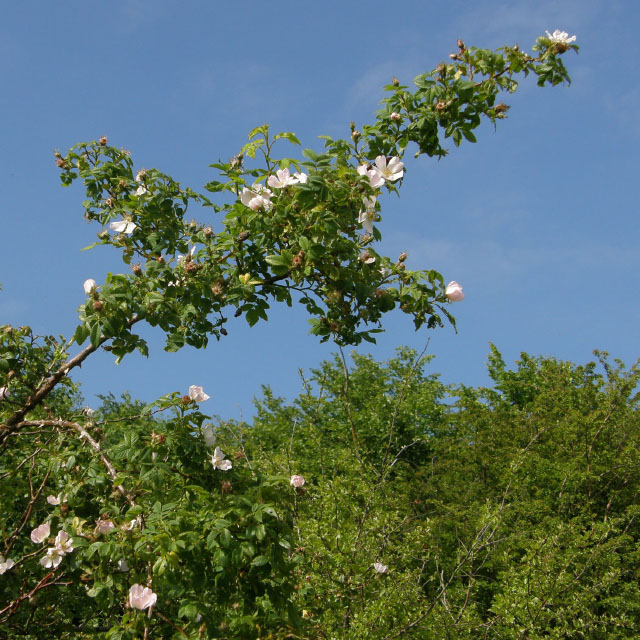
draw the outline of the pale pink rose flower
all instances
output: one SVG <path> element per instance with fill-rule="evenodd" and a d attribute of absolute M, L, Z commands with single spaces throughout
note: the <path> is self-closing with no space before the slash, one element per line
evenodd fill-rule
<path fill-rule="evenodd" d="M 9 558 L 5 561 L 4 556 L 0 555 L 0 575 L 2 575 L 13 567 L 15 563 L 12 559 Z"/>
<path fill-rule="evenodd" d="M 256 211 L 269 209 L 272 204 L 270 200 L 272 193 L 270 190 L 261 184 L 255 183 L 251 188 L 243 187 L 240 197 L 242 203 L 252 210 Z"/>
<path fill-rule="evenodd" d="M 369 169 L 368 165 L 364 164 L 358 166 L 357 170 L 360 175 L 368 177 L 372 188 L 379 188 L 384 184 L 385 180 L 383 176 L 377 171 L 373 168 Z"/>
<path fill-rule="evenodd" d="M 461 301 L 465 298 L 462 286 L 455 281 L 451 281 L 447 286 L 445 292 L 446 295 L 451 302 L 456 302 Z"/>
<path fill-rule="evenodd" d="M 378 562 L 374 563 L 373 565 L 375 573 L 384 574 L 388 571 L 388 567 L 382 563 Z"/>
<path fill-rule="evenodd" d="M 130 569 L 127 564 L 125 559 L 119 559 L 117 565 L 118 571 L 122 572 L 126 572 L 130 571 Z"/>
<path fill-rule="evenodd" d="M 364 197 L 363 202 L 365 209 L 359 212 L 358 222 L 363 225 L 366 234 L 373 235 L 373 228 L 372 223 L 375 216 L 376 196 L 372 196 L 370 197 Z"/>
<path fill-rule="evenodd" d="M 62 560 L 64 554 L 59 551 L 56 547 L 52 547 L 47 549 L 46 555 L 40 559 L 40 563 L 43 567 L 48 568 L 57 568 Z"/>
<path fill-rule="evenodd" d="M 83 286 L 85 294 L 88 295 L 92 293 L 96 288 L 97 287 L 97 283 L 93 278 L 92 280 L 91 278 L 84 281 Z"/>
<path fill-rule="evenodd" d="M 546 31 L 548 37 L 553 43 L 570 44 L 576 40 L 576 35 L 569 37 L 568 32 L 566 32 L 556 29 L 552 34 Z"/>
<path fill-rule="evenodd" d="M 302 172 L 295 172 L 293 175 L 294 178 L 296 178 L 298 183 L 302 184 L 307 183 L 308 179 L 308 175 L 306 173 Z"/>
<path fill-rule="evenodd" d="M 270 175 L 267 182 L 270 187 L 280 189 L 297 183 L 298 179 L 290 175 L 290 172 L 288 168 L 276 170 L 276 175 Z"/>
<path fill-rule="evenodd" d="M 203 438 L 207 447 L 214 447 L 216 440 L 216 436 L 213 428 L 211 424 L 206 424 L 202 429 Z"/>
<path fill-rule="evenodd" d="M 133 194 L 139 197 L 147 193 L 147 189 L 144 185 L 140 185 L 136 190 Z"/>
<path fill-rule="evenodd" d="M 97 521 L 96 526 L 97 532 L 102 535 L 108 534 L 111 530 L 115 528 L 115 525 L 110 519 L 106 520 L 101 519 Z"/>
<path fill-rule="evenodd" d="M 136 224 L 130 221 L 123 220 L 121 221 L 115 221 L 110 223 L 109 228 L 117 233 L 123 233 L 126 235 L 130 235 L 137 228 Z"/>
<path fill-rule="evenodd" d="M 41 543 L 49 537 L 50 533 L 50 525 L 48 522 L 40 525 L 31 531 L 30 537 L 33 542 L 37 544 Z"/>
<path fill-rule="evenodd" d="M 60 493 L 56 496 L 52 495 L 47 496 L 46 501 L 51 505 L 56 506 L 63 502 L 62 493 Z"/>
<path fill-rule="evenodd" d="M 388 162 L 386 156 L 381 155 L 376 158 L 374 169 L 384 180 L 394 182 L 403 177 L 403 163 L 395 155 Z"/>
<path fill-rule="evenodd" d="M 397 112 L 392 112 L 389 117 L 391 118 L 389 119 L 396 121 L 400 121 L 402 118 L 402 116 Z"/>
<path fill-rule="evenodd" d="M 302 487 L 305 483 L 305 478 L 299 475 L 292 475 L 290 479 L 290 485 L 296 488 Z"/>
<path fill-rule="evenodd" d="M 196 402 L 203 402 L 209 399 L 211 397 L 204 392 L 202 386 L 190 385 L 188 394 L 191 399 Z"/>
<path fill-rule="evenodd" d="M 58 533 L 55 540 L 55 548 L 62 556 L 73 551 L 73 540 L 65 531 L 61 530 Z"/>
<path fill-rule="evenodd" d="M 232 461 L 225 459 L 225 454 L 221 451 L 220 447 L 216 447 L 211 457 L 211 462 L 214 469 L 218 469 L 224 471 L 232 469 Z"/>
<path fill-rule="evenodd" d="M 143 610 L 154 606 L 157 600 L 157 595 L 150 588 L 137 584 L 131 586 L 129 591 L 128 600 L 129 606 L 136 609 Z"/>

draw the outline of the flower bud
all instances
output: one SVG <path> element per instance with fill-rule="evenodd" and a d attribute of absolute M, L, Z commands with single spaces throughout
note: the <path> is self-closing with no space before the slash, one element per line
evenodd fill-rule
<path fill-rule="evenodd" d="M 67 165 L 65 159 L 61 157 L 59 157 L 58 159 L 57 157 L 56 163 L 59 168 L 66 168 Z"/>
<path fill-rule="evenodd" d="M 100 146 L 106 146 L 108 141 L 108 139 L 106 136 L 102 136 L 99 138 L 99 142 Z"/>
<path fill-rule="evenodd" d="M 401 253 L 398 258 L 398 262 L 402 263 L 403 262 L 407 259 L 407 252 L 405 251 Z"/>
<path fill-rule="evenodd" d="M 239 245 L 240 244 L 250 237 L 250 232 L 248 231 L 243 231 L 236 237 L 236 241 Z"/>
<path fill-rule="evenodd" d="M 352 139 L 356 142 L 360 139 L 361 135 L 361 132 L 357 130 L 353 130 L 351 135 Z"/>
<path fill-rule="evenodd" d="M 140 264 L 138 262 L 137 264 L 131 265 L 131 269 L 134 274 L 134 275 L 139 276 L 142 274 L 142 269 Z"/>
<path fill-rule="evenodd" d="M 400 83 L 397 77 L 394 76 L 392 79 L 392 84 L 397 87 L 401 84 Z"/>
<path fill-rule="evenodd" d="M 99 311 L 98 312 L 102 310 L 104 305 L 103 304 L 100 300 L 94 300 L 92 306 L 95 311 Z"/>
<path fill-rule="evenodd" d="M 220 332 L 223 336 L 227 336 L 228 334 L 228 330 L 227 332 L 226 328 L 222 327 L 221 329 L 220 327 Z"/>
<path fill-rule="evenodd" d="M 402 116 L 397 112 L 392 112 L 389 117 L 390 117 L 391 120 L 396 121 L 400 121 L 402 118 Z"/>
<path fill-rule="evenodd" d="M 457 40 L 457 45 L 460 50 L 460 52 L 464 52 L 466 49 L 464 42 L 460 39 Z"/>

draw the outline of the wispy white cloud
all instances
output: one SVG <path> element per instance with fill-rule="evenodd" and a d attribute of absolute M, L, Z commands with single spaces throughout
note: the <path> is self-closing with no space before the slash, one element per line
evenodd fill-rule
<path fill-rule="evenodd" d="M 566 0 L 562 2 L 551 0 L 542 0 L 538 2 L 518 1 L 507 1 L 491 3 L 482 3 L 459 15 L 457 25 L 462 34 L 471 33 L 476 37 L 504 41 L 500 44 L 510 43 L 515 38 L 523 37 L 532 33 L 542 35 L 545 29 L 552 30 L 557 28 L 574 33 L 584 25 L 592 20 L 605 5 L 603 0 Z M 530 44 L 522 42 L 523 47 Z"/>
<path fill-rule="evenodd" d="M 346 102 L 348 107 L 370 106 L 378 103 L 382 95 L 381 87 L 392 82 L 393 74 L 402 65 L 391 62 L 384 62 L 373 66 L 366 70 L 354 84 L 348 94 Z"/>
<path fill-rule="evenodd" d="M 640 258 L 634 249 L 590 242 L 545 246 L 533 246 L 513 245 L 486 238 L 478 240 L 468 239 L 457 241 L 439 238 L 429 239 L 417 237 L 407 234 L 403 244 L 410 255 L 410 268 L 432 267 L 442 272 L 446 278 L 464 279 L 463 275 L 476 280 L 494 280 L 499 277 L 503 282 L 514 281 L 528 274 L 552 271 L 577 276 L 586 282 L 590 273 L 605 271 L 612 275 L 637 271 L 640 267 Z"/>

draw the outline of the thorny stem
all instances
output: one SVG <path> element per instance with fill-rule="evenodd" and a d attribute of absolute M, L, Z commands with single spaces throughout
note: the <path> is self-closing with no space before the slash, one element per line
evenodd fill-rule
<path fill-rule="evenodd" d="M 55 373 L 42 383 L 34 393 L 28 397 L 24 405 L 11 416 L 8 419 L 4 424 L 0 425 L 0 445 L 4 444 L 6 440 L 11 434 L 19 429 L 18 425 L 22 422 L 27 413 L 39 405 L 62 379 L 69 374 L 72 369 L 81 365 L 87 357 L 93 353 L 102 345 L 111 338 L 107 336 L 102 336 L 96 345 L 90 344 L 75 356 L 62 364 Z M 128 323 L 129 327 L 142 319 L 136 315 Z"/>

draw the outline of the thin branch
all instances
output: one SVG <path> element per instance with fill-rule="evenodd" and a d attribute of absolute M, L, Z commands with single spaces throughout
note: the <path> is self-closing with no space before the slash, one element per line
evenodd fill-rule
<path fill-rule="evenodd" d="M 42 383 L 34 393 L 28 397 L 24 405 L 11 416 L 4 424 L 0 425 L 0 445 L 4 443 L 9 435 L 19 428 L 17 425 L 22 422 L 27 413 L 32 410 L 40 404 L 63 378 L 68 375 L 71 370 L 81 365 L 87 357 L 93 353 L 103 344 L 112 338 L 109 336 L 102 336 L 96 345 L 91 344 L 86 347 L 75 356 L 62 364 L 55 373 Z M 143 318 L 136 315 L 128 322 L 128 328 Z"/>

